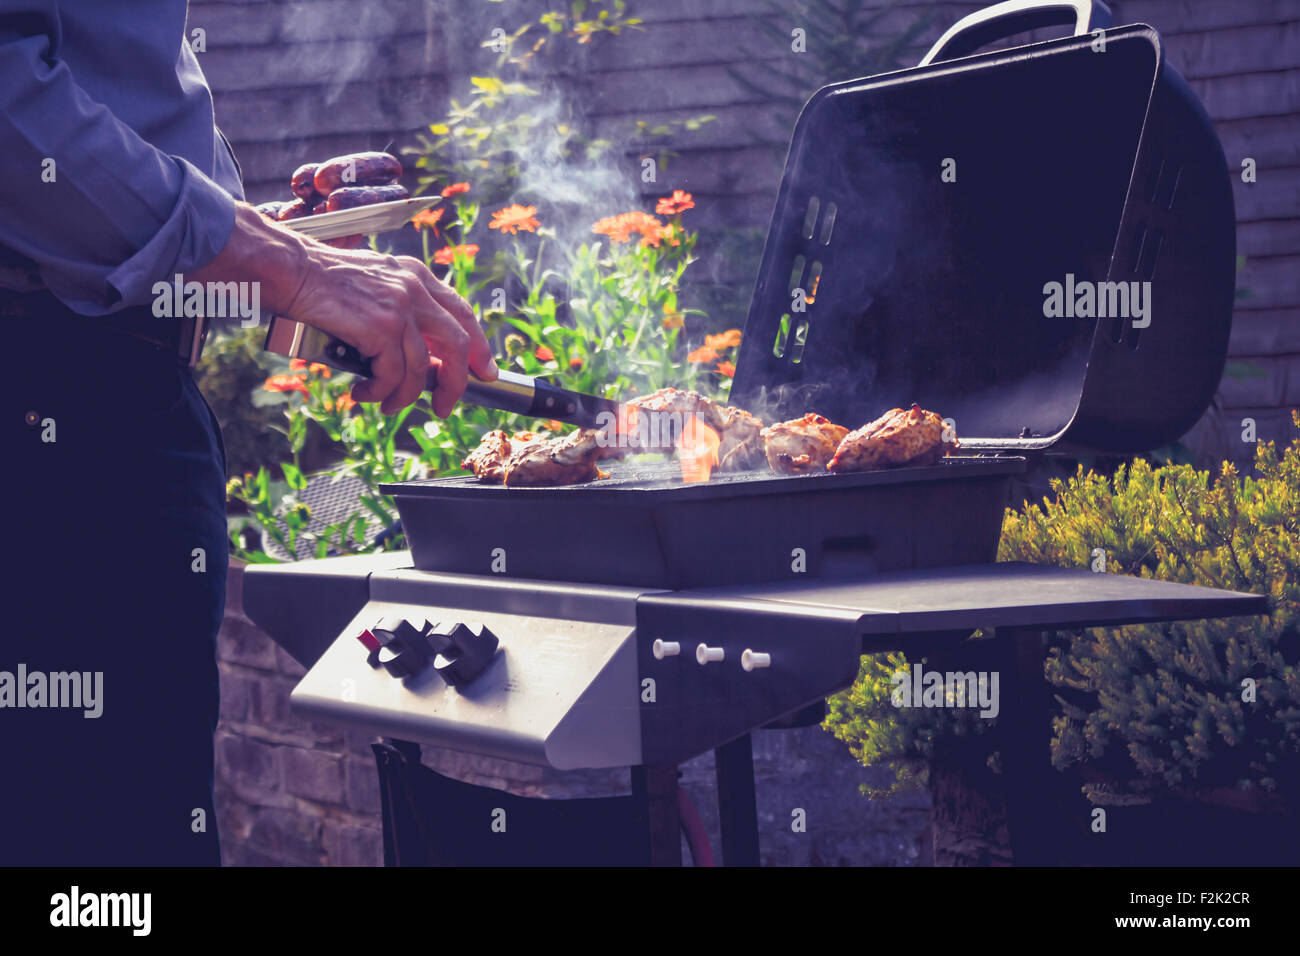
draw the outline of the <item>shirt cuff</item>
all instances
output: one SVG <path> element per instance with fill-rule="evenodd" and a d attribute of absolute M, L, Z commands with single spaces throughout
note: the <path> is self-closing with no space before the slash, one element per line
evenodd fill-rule
<path fill-rule="evenodd" d="M 208 263 L 224 248 L 234 229 L 236 199 L 184 158 L 171 156 L 183 175 L 177 202 L 168 218 L 145 246 L 107 275 L 105 293 L 117 303 L 106 305 L 101 302 L 65 302 L 76 311 L 90 315 L 106 314 L 123 307 L 145 305 L 154 300 L 153 286 L 160 281 L 171 281 L 176 274 L 183 275 Z"/>

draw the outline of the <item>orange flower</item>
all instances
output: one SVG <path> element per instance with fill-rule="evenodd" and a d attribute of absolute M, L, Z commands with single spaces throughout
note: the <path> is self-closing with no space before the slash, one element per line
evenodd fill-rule
<path fill-rule="evenodd" d="M 441 207 L 436 209 L 429 209 L 423 210 L 415 215 L 410 221 L 414 227 L 418 229 L 426 227 L 433 229 L 435 235 L 439 235 L 437 224 L 445 211 L 445 207 Z"/>
<path fill-rule="evenodd" d="M 504 233 L 516 234 L 519 229 L 529 232 L 533 232 L 541 225 L 534 216 L 537 207 L 514 204 L 493 213 L 489 228 L 494 229 L 499 229 Z"/>
<path fill-rule="evenodd" d="M 663 327 L 668 330 L 675 329 L 679 329 L 684 327 L 684 315 L 680 313 L 673 313 L 666 316 L 663 322 Z"/>
<path fill-rule="evenodd" d="M 570 367 L 574 369 L 582 368 L 583 362 L 583 358 L 576 356 L 570 358 L 569 363 Z"/>
<path fill-rule="evenodd" d="M 675 246 L 680 245 L 680 240 L 674 237 L 674 227 L 670 224 L 659 225 L 656 221 L 653 225 L 648 224 L 642 229 L 643 237 L 640 245 L 658 247 L 661 240 L 668 240 L 669 244 Z"/>
<path fill-rule="evenodd" d="M 434 263 L 442 265 L 452 265 L 456 255 L 460 254 L 468 258 L 474 258 L 479 251 L 479 246 L 475 244 L 467 244 L 454 246 L 449 245 L 435 252 L 434 257 Z"/>
<path fill-rule="evenodd" d="M 623 214 L 620 218 L 627 222 L 633 230 L 640 232 L 644 235 L 658 234 L 662 229 L 664 224 L 659 221 L 656 217 L 650 214 L 638 211 L 633 211 Z"/>
<path fill-rule="evenodd" d="M 467 182 L 460 182 L 451 184 L 443 189 L 441 193 L 443 198 L 449 198 L 455 195 L 467 193 L 470 189 L 470 184 Z"/>
<path fill-rule="evenodd" d="M 344 412 L 353 408 L 357 403 L 350 393 L 345 392 L 338 397 L 336 401 L 336 409 L 340 412 Z"/>
<path fill-rule="evenodd" d="M 313 374 L 321 375 L 326 378 L 329 378 L 331 374 L 329 367 L 320 363 L 312 363 L 309 367 L 309 371 Z"/>
<path fill-rule="evenodd" d="M 718 364 L 715 369 L 724 376 L 730 378 L 734 377 L 735 371 L 734 364 L 729 361 L 725 361 Z"/>
<path fill-rule="evenodd" d="M 687 361 L 693 363 L 708 363 L 718 360 L 721 356 L 713 349 L 706 346 L 692 351 L 687 357 Z"/>
<path fill-rule="evenodd" d="M 614 242 L 626 242 L 630 237 L 632 231 L 630 226 L 619 217 L 606 217 L 593 224 L 592 233 L 607 235 Z"/>
<path fill-rule="evenodd" d="M 546 362 L 554 360 L 554 352 L 548 347 L 543 345 L 536 348 L 534 355 L 540 361 Z"/>
<path fill-rule="evenodd" d="M 742 332 L 738 329 L 731 329 L 717 335 L 705 335 L 705 346 L 717 350 L 737 347 L 741 344 Z"/>
<path fill-rule="evenodd" d="M 546 425 L 547 429 L 551 431 L 559 431 L 563 429 L 566 423 L 556 420 L 547 420 Z"/>
<path fill-rule="evenodd" d="M 299 358 L 295 358 L 290 361 L 289 366 L 290 370 L 301 370 L 306 369 L 308 363 L 304 360 Z"/>
<path fill-rule="evenodd" d="M 269 377 L 265 382 L 263 389 L 272 392 L 285 392 L 298 391 L 305 395 L 309 394 L 306 384 L 300 376 L 280 374 Z"/>
<path fill-rule="evenodd" d="M 675 215 L 695 207 L 692 195 L 682 190 L 674 190 L 670 197 L 661 198 L 656 205 L 656 213 L 667 216 Z"/>
<path fill-rule="evenodd" d="M 664 231 L 665 225 L 652 215 L 638 211 L 633 211 L 600 220 L 592 226 L 593 233 L 608 235 L 612 242 L 619 243 L 628 241 L 634 232 L 643 235 L 643 245 L 658 245 L 659 239 L 665 235 Z"/>
<path fill-rule="evenodd" d="M 639 244 L 643 246 L 651 246 L 658 248 L 662 239 L 671 234 L 671 227 L 663 227 L 657 226 L 651 227 L 647 226 L 642 232 L 643 237 Z"/>

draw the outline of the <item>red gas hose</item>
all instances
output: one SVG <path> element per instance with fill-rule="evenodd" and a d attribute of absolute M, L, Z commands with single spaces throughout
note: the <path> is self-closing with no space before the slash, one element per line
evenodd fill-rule
<path fill-rule="evenodd" d="M 708 834 L 696 807 L 688 794 L 678 782 L 677 789 L 677 799 L 681 828 L 685 837 L 693 865 L 700 867 L 714 867 L 715 865 Z"/>

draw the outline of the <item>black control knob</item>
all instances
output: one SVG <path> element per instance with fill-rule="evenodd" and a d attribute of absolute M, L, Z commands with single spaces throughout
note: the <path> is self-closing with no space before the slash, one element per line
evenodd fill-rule
<path fill-rule="evenodd" d="M 404 619 L 396 618 L 386 618 L 370 630 L 381 645 L 375 655 L 377 660 L 393 677 L 402 678 L 412 676 L 426 667 L 429 662 L 428 646 L 423 639 L 424 628 L 419 628 Z"/>
<path fill-rule="evenodd" d="M 463 623 L 451 623 L 430 628 L 426 635 L 429 648 L 435 655 L 434 668 L 450 686 L 461 688 L 477 678 L 490 664 L 499 644 L 499 639 L 485 626 L 481 626 L 476 630 Z"/>

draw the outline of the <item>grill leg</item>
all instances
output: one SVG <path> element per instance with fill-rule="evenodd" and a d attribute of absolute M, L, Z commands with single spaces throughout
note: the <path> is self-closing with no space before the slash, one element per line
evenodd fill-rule
<path fill-rule="evenodd" d="M 714 751 L 719 805 L 723 866 L 760 866 L 760 856 L 751 739 L 748 734 L 722 745 Z"/>
<path fill-rule="evenodd" d="M 633 795 L 640 805 L 642 819 L 646 821 L 649 864 L 653 866 L 681 866 L 681 828 L 677 791 L 677 770 L 676 766 L 660 767 L 635 766 L 630 769 Z"/>
<path fill-rule="evenodd" d="M 412 808 L 408 806 L 409 784 L 406 776 L 411 765 L 419 766 L 421 752 L 419 744 L 393 739 L 372 744 L 372 750 L 376 758 L 381 796 L 384 867 L 431 865 L 427 849 L 412 841 L 411 835 L 418 831 Z"/>
<path fill-rule="evenodd" d="M 1014 866 L 1058 864 L 1070 828 L 1061 818 L 1057 799 L 1061 783 L 1051 764 L 1050 742 L 1052 734 L 1050 700 L 1050 689 L 1043 674 L 1044 656 L 1043 634 L 1035 630 L 1003 629 L 996 634 L 1003 677 L 998 732 L 1007 780 L 1006 797 L 1009 835 Z"/>

